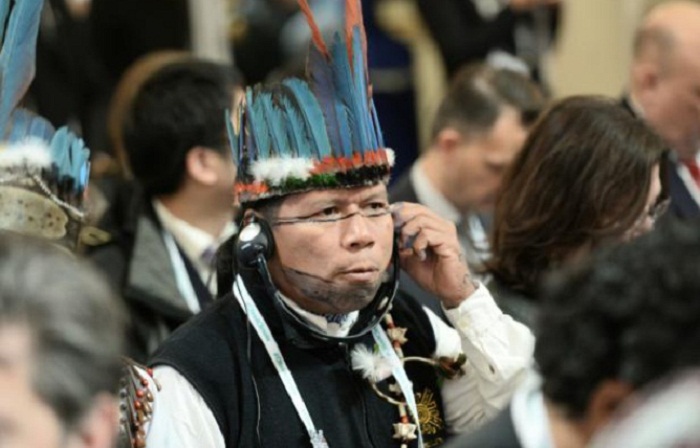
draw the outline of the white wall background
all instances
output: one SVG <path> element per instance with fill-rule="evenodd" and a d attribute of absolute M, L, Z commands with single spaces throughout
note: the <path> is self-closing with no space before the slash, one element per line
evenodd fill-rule
<path fill-rule="evenodd" d="M 561 32 L 557 46 L 552 53 L 550 60 L 550 79 L 554 94 L 559 97 L 574 94 L 601 94 L 619 96 L 627 84 L 628 69 L 631 57 L 634 30 L 646 9 L 661 0 L 563 0 L 565 4 Z"/>

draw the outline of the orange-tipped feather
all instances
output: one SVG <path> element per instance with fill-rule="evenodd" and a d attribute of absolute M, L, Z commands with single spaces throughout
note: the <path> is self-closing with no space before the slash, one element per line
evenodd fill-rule
<path fill-rule="evenodd" d="M 353 60 L 353 50 L 352 46 L 354 30 L 355 27 L 359 27 L 362 41 L 362 47 L 365 61 L 366 61 L 367 49 L 365 30 L 363 22 L 363 17 L 362 13 L 361 0 L 346 0 L 346 6 L 345 11 L 346 15 L 345 22 L 345 33 L 347 49 L 351 65 Z"/>
<path fill-rule="evenodd" d="M 329 57 L 329 53 L 317 23 L 316 23 L 314 18 L 313 13 L 309 5 L 307 0 L 298 0 L 299 6 L 306 18 L 312 33 L 312 40 L 317 48 L 324 56 Z"/>

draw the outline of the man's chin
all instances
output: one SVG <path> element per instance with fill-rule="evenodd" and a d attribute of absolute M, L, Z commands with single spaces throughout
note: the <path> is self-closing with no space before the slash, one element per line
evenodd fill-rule
<path fill-rule="evenodd" d="M 336 296 L 331 303 L 335 309 L 334 313 L 345 314 L 356 311 L 360 311 L 370 304 L 375 297 L 380 287 L 381 282 L 371 282 L 373 283 L 354 284 L 350 284 L 338 289 Z"/>

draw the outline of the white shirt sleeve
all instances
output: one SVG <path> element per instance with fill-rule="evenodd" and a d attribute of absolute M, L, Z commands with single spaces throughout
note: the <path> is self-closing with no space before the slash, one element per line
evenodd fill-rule
<path fill-rule="evenodd" d="M 154 394 L 153 411 L 153 417 L 146 429 L 146 445 L 150 448 L 189 448 L 193 447 L 208 448 L 225 448 L 223 436 L 212 412 L 196 389 L 176 370 L 167 366 L 161 366 L 154 369 L 154 376 L 160 387 L 160 391 Z"/>
<path fill-rule="evenodd" d="M 442 388 L 443 403 L 448 431 L 455 433 L 467 432 L 476 428 L 491 418 L 507 405 L 514 392 L 526 377 L 532 362 L 534 347 L 534 336 L 527 327 L 515 321 L 499 309 L 487 288 L 480 284 L 474 293 L 457 308 L 443 311 L 455 328 L 451 328 L 426 308 L 436 339 L 436 353 L 455 353 L 454 347 L 460 345 L 467 358 L 464 376 L 444 381 Z"/>

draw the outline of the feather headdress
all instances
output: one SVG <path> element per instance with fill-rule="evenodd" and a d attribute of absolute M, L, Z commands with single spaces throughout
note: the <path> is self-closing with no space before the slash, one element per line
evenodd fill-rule
<path fill-rule="evenodd" d="M 232 119 L 237 123 L 235 131 L 229 116 L 229 135 L 233 153 L 239 168 L 236 189 L 241 203 L 315 189 L 353 187 L 387 182 L 394 157 L 392 150 L 385 148 L 375 108 L 372 100 L 366 64 L 366 40 L 359 0 L 346 0 L 345 30 L 336 34 L 330 45 L 325 42 L 306 0 L 299 0 L 299 4 L 308 21 L 312 35 L 306 70 L 306 79 L 288 79 L 276 84 L 260 85 L 248 89 L 238 115 Z"/>
<path fill-rule="evenodd" d="M 43 0 L 0 0 L 0 40 L 2 44 L 0 51 L 0 153 L 0 229 L 10 230 L 63 242 L 70 247 L 75 247 L 84 213 L 82 205 L 89 174 L 89 152 L 81 140 L 65 128 L 55 129 L 47 120 L 19 106 L 34 76 L 37 37 Z"/>

